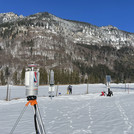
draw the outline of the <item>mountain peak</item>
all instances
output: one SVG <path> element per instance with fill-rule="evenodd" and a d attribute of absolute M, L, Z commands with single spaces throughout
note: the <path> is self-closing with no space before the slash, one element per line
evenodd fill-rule
<path fill-rule="evenodd" d="M 31 17 L 36 17 L 34 16 L 39 17 L 48 17 L 53 16 L 53 15 L 47 12 L 38 12 L 38 13 L 28 16 Z"/>
<path fill-rule="evenodd" d="M 105 29 L 113 29 L 118 30 L 118 28 L 111 25 L 107 25 L 109 26 L 103 26 L 100 28 Z"/>
<path fill-rule="evenodd" d="M 18 15 L 12 12 L 7 12 L 9 13 L 0 13 L 0 24 L 8 22 L 11 22 L 16 20 L 20 18 L 24 18 L 23 15 L 18 16 Z"/>

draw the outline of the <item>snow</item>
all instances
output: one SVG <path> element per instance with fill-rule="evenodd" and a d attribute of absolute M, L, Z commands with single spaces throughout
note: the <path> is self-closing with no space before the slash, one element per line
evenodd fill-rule
<path fill-rule="evenodd" d="M 101 91 L 107 91 L 107 87 L 103 84 L 89 84 L 89 91 L 88 89 L 89 94 L 86 94 L 87 90 L 87 84 L 83 84 L 79 85 L 72 85 L 73 89 L 73 95 L 67 95 L 66 90 L 68 85 L 59 85 L 58 90 L 61 94 L 61 96 L 56 96 L 51 100 L 48 96 L 48 86 L 39 86 L 39 96 L 37 100 L 45 127 L 46 133 L 49 134 L 134 134 L 134 89 L 134 84 L 126 84 L 127 89 L 125 92 L 125 84 L 111 84 L 111 89 L 115 95 L 111 97 L 100 96 Z M 4 100 L 6 93 L 6 86 L 0 86 L 0 133 L 5 134 L 9 134 L 15 122 L 23 108 L 27 102 L 25 95 L 25 86 L 10 86 L 11 92 L 11 101 L 8 102 Z M 33 116 L 33 111 L 32 106 L 29 105 L 13 134 L 35 134 Z M 56 93 L 57 86 L 55 86 L 55 95 Z M 128 85 L 129 87 L 129 93 L 128 90 Z M 13 99 L 18 98 L 20 99 Z"/>

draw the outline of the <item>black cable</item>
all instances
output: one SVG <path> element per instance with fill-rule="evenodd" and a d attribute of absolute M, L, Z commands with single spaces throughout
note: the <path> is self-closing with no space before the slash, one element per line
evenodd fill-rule
<path fill-rule="evenodd" d="M 40 134 L 39 133 L 37 125 L 36 114 L 36 103 L 34 106 L 35 111 L 34 118 L 35 128 L 36 134 Z"/>

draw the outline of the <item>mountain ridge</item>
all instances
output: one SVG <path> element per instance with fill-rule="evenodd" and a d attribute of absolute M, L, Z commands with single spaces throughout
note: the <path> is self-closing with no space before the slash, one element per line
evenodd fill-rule
<path fill-rule="evenodd" d="M 37 15 L 42 14 L 47 14 L 58 18 L 64 20 L 71 22 L 74 22 L 83 24 L 92 25 L 96 27 L 102 28 L 103 27 L 104 28 L 111 27 L 119 30 L 125 32 L 129 33 L 134 34 L 134 33 L 128 31 L 122 30 L 124 29 L 119 29 L 116 27 L 112 25 L 100 26 L 94 25 L 88 22 L 86 22 L 75 20 L 67 19 L 59 17 L 56 16 L 48 12 L 38 12 L 38 13 L 26 16 L 15 14 L 17 13 L 10 12 L 6 12 L 8 13 L 0 13 L 0 17 L 1 19 L 1 15 L 6 15 L 17 16 L 19 18 L 25 18 Z M 7 22 L 2 22 L 5 23 Z M 16 21 L 15 19 L 14 21 Z M 0 24 L 2 24 L 1 22 Z"/>

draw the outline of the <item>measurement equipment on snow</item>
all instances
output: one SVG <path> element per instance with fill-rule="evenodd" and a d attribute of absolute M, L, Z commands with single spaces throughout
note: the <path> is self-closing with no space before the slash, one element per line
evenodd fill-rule
<path fill-rule="evenodd" d="M 29 64 L 27 69 L 26 70 L 25 75 L 25 79 L 26 93 L 27 99 L 30 100 L 36 99 L 36 97 L 38 94 L 39 79 L 39 74 L 40 76 L 39 69 L 37 69 L 37 65 L 31 64 Z"/>
<path fill-rule="evenodd" d="M 53 96 L 54 98 L 54 89 L 55 91 L 54 82 L 54 71 L 52 69 L 50 72 L 50 80 L 49 85 L 50 83 L 49 90 L 49 95 L 50 93 L 49 97 L 51 97 L 51 100 Z"/>
<path fill-rule="evenodd" d="M 54 84 L 54 71 L 52 69 L 50 72 L 50 86 L 53 86 Z"/>
<path fill-rule="evenodd" d="M 107 88 L 110 88 L 111 76 L 110 75 L 106 75 L 106 82 Z"/>
<path fill-rule="evenodd" d="M 20 115 L 16 121 L 10 133 L 11 134 L 13 134 L 14 131 L 23 115 L 27 108 L 29 104 L 32 106 L 33 106 L 34 114 L 34 121 L 36 134 L 46 134 L 43 122 L 41 116 L 39 108 L 37 104 L 37 99 L 36 101 L 38 93 L 39 79 L 39 74 L 40 76 L 39 69 L 38 70 L 37 65 L 33 64 L 29 64 L 27 70 L 26 68 L 25 77 L 25 83 L 26 91 L 27 101 L 28 101 L 26 105 L 24 107 Z"/>

